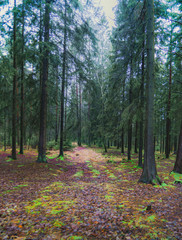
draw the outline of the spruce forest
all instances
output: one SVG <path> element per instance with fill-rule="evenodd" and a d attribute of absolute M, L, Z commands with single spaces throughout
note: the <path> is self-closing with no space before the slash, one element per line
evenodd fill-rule
<path fill-rule="evenodd" d="M 78 239 L 89 240 L 101 239 L 116 240 L 146 240 L 182 240 L 182 0 L 118 0 L 113 10 L 115 15 L 113 28 L 109 24 L 107 16 L 97 0 L 1 0 L 0 5 L 0 210 L 0 239 L 33 240 L 74 240 Z"/>

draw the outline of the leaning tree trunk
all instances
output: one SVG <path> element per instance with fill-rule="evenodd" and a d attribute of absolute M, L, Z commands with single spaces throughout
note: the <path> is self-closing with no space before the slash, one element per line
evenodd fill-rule
<path fill-rule="evenodd" d="M 175 165 L 173 171 L 178 173 L 182 174 L 182 123 L 181 121 L 181 126 L 179 138 L 178 145 L 177 155 Z"/>
<path fill-rule="evenodd" d="M 153 119 L 154 109 L 153 111 L 154 103 L 154 4 L 153 0 L 147 0 L 147 95 L 146 116 L 146 132 L 145 145 L 144 166 L 143 171 L 139 181 L 141 182 L 154 184 L 155 183 L 160 183 L 160 181 L 157 175 L 157 174 L 154 151 L 153 130 Z"/>
<path fill-rule="evenodd" d="M 38 157 L 37 162 L 42 162 L 40 163 L 47 162 L 46 157 L 46 130 L 47 106 L 47 89 L 48 73 L 49 47 L 48 49 L 49 38 L 49 34 L 50 14 L 50 0 L 46 0 L 45 10 L 44 27 L 45 31 L 44 36 L 44 43 L 43 62 L 43 74 L 41 88 L 41 95 L 40 114 L 40 125 L 39 140 L 38 153 Z"/>
<path fill-rule="evenodd" d="M 14 18 L 13 35 L 13 67 L 14 71 L 13 78 L 13 96 L 12 101 L 13 99 L 12 112 L 12 159 L 16 160 L 16 137 L 17 115 L 17 96 L 16 92 L 17 88 L 17 61 L 16 44 L 16 10 L 14 12 Z M 14 0 L 14 8 L 16 8 L 16 0 Z"/>

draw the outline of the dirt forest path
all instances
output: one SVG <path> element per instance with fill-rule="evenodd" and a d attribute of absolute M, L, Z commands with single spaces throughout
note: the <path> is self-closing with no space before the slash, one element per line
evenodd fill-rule
<path fill-rule="evenodd" d="M 70 151 L 66 152 L 64 158 L 57 158 L 58 152 L 52 150 L 48 156 L 48 164 L 39 164 L 35 162 L 36 157 L 36 153 L 28 152 L 23 156 L 19 156 L 18 160 L 14 161 L 10 161 L 5 153 L 0 155 L 1 165 L 2 169 L 1 186 L 2 197 L 0 215 L 0 239 L 33 239 L 37 240 L 68 239 L 110 239 L 114 240 L 125 239 L 182 239 L 181 204 L 182 197 L 181 192 L 181 185 L 170 185 L 171 177 L 169 177 L 169 162 L 163 161 L 160 167 L 164 173 L 169 185 L 164 187 L 139 184 L 138 180 L 141 173 L 141 169 L 137 168 L 137 156 L 132 154 L 132 161 L 128 162 L 125 155 L 122 156 L 115 151 L 111 152 L 106 155 L 102 154 L 100 149 L 97 149 L 100 153 L 91 148 L 81 147 L 77 147 Z"/>
<path fill-rule="evenodd" d="M 69 154 L 67 155 L 71 157 L 73 161 L 77 162 L 84 163 L 87 161 L 91 161 L 99 164 L 100 162 L 104 163 L 106 162 L 106 158 L 101 155 L 101 153 L 98 153 L 93 150 L 89 148 L 81 147 L 76 147 L 73 151 L 68 153 Z"/>

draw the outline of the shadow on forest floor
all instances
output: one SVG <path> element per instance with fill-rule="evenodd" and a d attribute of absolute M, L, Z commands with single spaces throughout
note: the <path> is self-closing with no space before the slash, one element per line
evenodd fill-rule
<path fill-rule="evenodd" d="M 174 176 L 170 174 L 174 164 L 175 156 L 171 156 L 168 161 L 165 157 L 156 152 L 157 165 L 159 177 L 166 183 L 161 186 L 154 186 L 137 183 L 142 170 L 137 167 L 137 154 L 132 154 L 132 161 L 128 162 L 125 154 L 121 155 L 115 148 L 109 149 L 108 154 L 101 154 L 102 149 L 80 147 L 76 147 L 73 151 L 66 152 L 65 157 L 57 159 L 58 153 L 51 151 L 48 156 L 48 163 L 36 163 L 37 153 L 34 151 L 25 151 L 25 155 L 18 155 L 18 159 L 14 161 L 7 156 L 11 153 L 0 152 L 1 183 L 0 186 L 0 239 L 93 239 L 182 239 L 181 204 L 182 196 L 181 192 L 182 188 L 181 184 L 174 184 Z"/>

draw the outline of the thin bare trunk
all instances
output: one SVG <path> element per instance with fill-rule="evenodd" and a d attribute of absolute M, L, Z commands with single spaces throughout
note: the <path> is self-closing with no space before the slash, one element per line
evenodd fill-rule
<path fill-rule="evenodd" d="M 58 83 L 59 75 L 58 70 L 58 66 L 57 64 L 56 73 L 57 71 L 56 78 L 56 116 L 55 131 L 55 141 L 57 144 L 58 138 Z"/>
<path fill-rule="evenodd" d="M 23 154 L 24 137 L 24 43 L 25 45 L 24 40 L 24 31 L 25 19 L 24 21 L 25 15 L 24 4 L 24 0 L 23 0 L 22 7 L 22 54 L 21 71 L 21 104 L 20 121 L 20 154 Z"/>
<path fill-rule="evenodd" d="M 138 143 L 138 123 L 136 120 L 135 134 L 135 153 L 137 153 Z"/>

